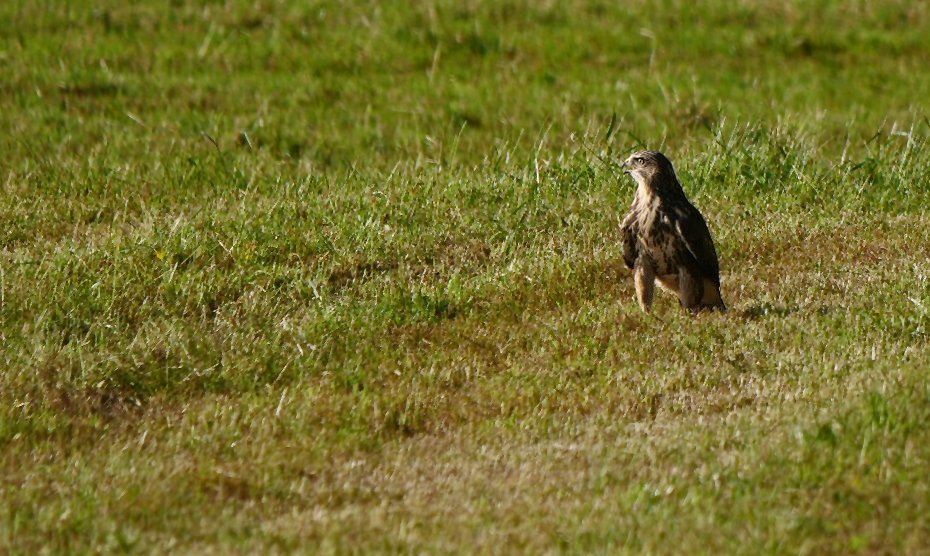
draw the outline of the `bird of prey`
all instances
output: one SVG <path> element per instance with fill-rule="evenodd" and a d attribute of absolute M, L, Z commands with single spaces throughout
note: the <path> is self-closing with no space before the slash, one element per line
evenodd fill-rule
<path fill-rule="evenodd" d="M 654 300 L 655 282 L 678 296 L 681 307 L 695 313 L 705 309 L 726 311 L 720 290 L 719 263 L 710 232 L 703 216 L 688 200 L 677 178 L 671 162 L 660 152 L 642 151 L 632 154 L 623 164 L 624 171 L 632 176 L 638 186 L 630 211 L 622 222 L 621 231 L 624 262 L 634 273 L 634 281 L 638 302 L 643 311 L 649 313 Z"/>

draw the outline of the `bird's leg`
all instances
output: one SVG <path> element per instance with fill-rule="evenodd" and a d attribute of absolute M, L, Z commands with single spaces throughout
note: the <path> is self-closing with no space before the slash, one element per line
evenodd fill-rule
<path fill-rule="evenodd" d="M 646 263 L 641 259 L 636 264 L 634 271 L 634 281 L 638 302 L 641 308 L 644 312 L 649 313 L 654 300 L 656 274 L 653 265 Z"/>
<path fill-rule="evenodd" d="M 683 308 L 692 312 L 696 312 L 700 310 L 700 305 L 703 294 L 703 284 L 701 279 L 694 276 L 685 266 L 679 267 L 679 299 Z"/>

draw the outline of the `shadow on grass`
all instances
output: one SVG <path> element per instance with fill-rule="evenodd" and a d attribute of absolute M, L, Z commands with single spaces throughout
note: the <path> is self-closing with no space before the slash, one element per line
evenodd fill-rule
<path fill-rule="evenodd" d="M 755 320 L 771 316 L 784 317 L 799 311 L 799 307 L 792 307 L 780 306 L 772 304 L 763 303 L 763 304 L 754 305 L 742 310 L 736 314 L 741 317 L 748 320 Z"/>
<path fill-rule="evenodd" d="M 785 317 L 791 314 L 806 312 L 801 307 L 793 306 L 784 306 L 767 303 L 760 304 L 751 306 L 736 313 L 740 317 L 747 320 L 755 320 L 770 316 L 781 317 Z M 819 306 L 812 311 L 821 316 L 833 313 L 838 309 L 836 307 L 826 306 Z"/>

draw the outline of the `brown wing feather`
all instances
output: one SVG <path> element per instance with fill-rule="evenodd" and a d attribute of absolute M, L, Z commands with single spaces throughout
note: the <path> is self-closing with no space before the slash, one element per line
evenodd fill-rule
<path fill-rule="evenodd" d="M 719 263 L 711 235 L 705 220 L 698 210 L 690 205 L 682 217 L 677 220 L 675 224 L 676 233 L 685 246 L 687 250 L 696 262 L 699 269 L 704 277 L 710 279 L 719 287 L 720 282 L 719 271 Z"/>
<path fill-rule="evenodd" d="M 638 229 L 637 220 L 635 212 L 630 212 L 625 218 L 621 226 L 621 240 L 624 262 L 628 268 L 633 269 L 638 255 L 637 248 L 637 241 Z"/>

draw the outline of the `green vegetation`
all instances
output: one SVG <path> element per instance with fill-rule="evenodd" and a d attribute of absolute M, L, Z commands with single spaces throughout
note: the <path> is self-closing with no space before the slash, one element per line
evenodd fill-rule
<path fill-rule="evenodd" d="M 377 2 L 14 0 L 0 4 L 0 436 L 0 553 L 343 553 L 915 554 L 930 551 L 930 216 L 930 71 L 930 7 L 897 0 L 782 2 L 433 1 Z M 632 182 L 608 163 L 641 146 L 666 151 L 715 235 L 729 313 L 689 316 L 669 294 L 658 296 L 654 318 L 639 312 L 617 242 L 619 222 L 633 196 Z"/>

